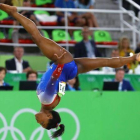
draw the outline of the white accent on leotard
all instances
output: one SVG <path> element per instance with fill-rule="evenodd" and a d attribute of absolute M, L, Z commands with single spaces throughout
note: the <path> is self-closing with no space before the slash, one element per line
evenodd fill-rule
<path fill-rule="evenodd" d="M 53 104 L 53 102 L 55 99 L 56 98 L 57 94 L 52 95 L 54 96 L 50 95 L 50 96 L 45 94 L 44 92 L 41 92 L 38 94 L 37 95 L 40 101 L 43 105 L 50 105 L 52 102 Z"/>

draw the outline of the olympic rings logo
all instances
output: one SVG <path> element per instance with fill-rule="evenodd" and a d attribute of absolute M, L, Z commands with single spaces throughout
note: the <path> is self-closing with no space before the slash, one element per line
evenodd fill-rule
<path fill-rule="evenodd" d="M 13 117 L 12 118 L 10 125 L 9 127 L 7 123 L 7 122 L 3 114 L 1 112 L 0 115 L 0 119 L 2 120 L 4 127 L 0 129 L 0 134 L 3 133 L 3 135 L 1 139 L 2 140 L 6 140 L 7 134 L 9 130 L 11 133 L 11 137 L 12 135 L 13 140 L 20 140 L 16 137 L 15 132 L 20 136 L 22 140 L 26 140 L 26 138 L 22 131 L 20 130 L 14 126 L 16 120 L 18 116 L 24 113 L 30 113 L 34 114 L 38 113 L 34 110 L 29 108 L 25 108 L 23 109 L 22 109 L 15 113 Z M 67 113 L 73 117 L 75 121 L 76 125 L 76 131 L 74 137 L 73 136 L 72 140 L 77 140 L 78 137 L 80 132 L 80 123 L 78 118 L 74 112 L 69 109 L 65 108 L 62 108 L 55 110 L 60 113 L 63 112 Z M 37 133 L 40 132 L 40 135 L 38 136 L 38 140 L 42 140 L 44 133 L 47 130 L 43 129 L 45 128 L 39 127 L 38 128 L 34 130 L 30 137 L 30 140 L 34 140 Z M 47 132 L 50 138 L 51 134 L 51 131 L 53 131 L 55 130 L 51 130 L 49 131 L 47 131 Z M 59 136 L 58 140 L 62 140 L 61 136 L 60 138 Z"/>

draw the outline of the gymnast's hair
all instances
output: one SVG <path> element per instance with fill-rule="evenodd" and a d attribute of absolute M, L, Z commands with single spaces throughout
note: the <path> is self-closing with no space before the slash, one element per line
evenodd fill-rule
<path fill-rule="evenodd" d="M 49 130 L 53 128 L 57 128 L 59 125 L 60 129 L 56 131 L 52 134 L 52 138 L 55 138 L 60 136 L 64 133 L 65 127 L 63 124 L 59 124 L 61 121 L 61 119 L 58 112 L 52 110 L 51 112 L 53 117 L 54 118 L 50 119 L 48 125 L 46 129 Z"/>

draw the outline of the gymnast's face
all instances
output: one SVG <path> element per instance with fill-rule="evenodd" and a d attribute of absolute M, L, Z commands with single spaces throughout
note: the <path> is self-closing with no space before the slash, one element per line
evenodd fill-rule
<path fill-rule="evenodd" d="M 52 117 L 53 117 L 51 113 L 48 113 L 40 112 L 36 114 L 35 113 L 35 117 L 37 122 L 38 123 L 44 128 L 46 128 L 48 124 L 50 119 L 52 119 Z"/>

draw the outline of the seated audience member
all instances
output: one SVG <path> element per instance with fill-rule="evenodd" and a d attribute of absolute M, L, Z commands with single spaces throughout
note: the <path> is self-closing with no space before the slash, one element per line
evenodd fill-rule
<path fill-rule="evenodd" d="M 119 55 L 123 57 L 130 56 L 134 54 L 134 52 L 130 47 L 130 42 L 128 38 L 126 37 L 122 37 L 119 42 L 119 46 L 118 47 L 119 51 Z M 131 69 L 131 64 L 127 64 L 127 68 L 130 69 Z"/>
<path fill-rule="evenodd" d="M 70 80 L 69 79 L 66 86 L 66 90 L 74 91 L 79 90 L 81 90 L 79 86 L 79 81 L 78 76 L 74 78 Z"/>
<path fill-rule="evenodd" d="M 18 73 L 27 72 L 30 70 L 31 70 L 31 69 L 28 62 L 23 60 L 22 59 L 22 58 L 24 54 L 24 49 L 21 47 L 15 47 L 14 50 L 13 54 L 14 52 L 14 58 L 10 59 L 11 60 L 6 60 L 5 65 L 6 65 L 6 69 L 10 71 L 17 71 Z"/>
<path fill-rule="evenodd" d="M 38 73 L 36 71 L 32 70 L 31 70 L 27 72 L 26 75 L 27 81 L 37 81 Z"/>
<path fill-rule="evenodd" d="M 127 56 L 131 56 L 129 55 L 134 54 L 134 52 L 130 47 L 130 42 L 128 38 L 126 37 L 122 37 L 119 42 L 119 46 L 118 47 L 119 51 L 119 55 L 123 57 Z"/>
<path fill-rule="evenodd" d="M 119 86 L 118 90 L 121 91 L 134 91 L 134 89 L 129 81 L 124 79 L 125 72 L 124 69 L 120 68 L 118 68 L 117 70 L 116 68 L 116 72 L 115 79 L 112 81 L 116 81 L 119 82 Z"/>
<path fill-rule="evenodd" d="M 27 72 L 26 75 L 27 81 L 36 81 L 37 82 L 38 74 L 35 70 L 31 70 Z M 36 88 L 38 86 L 38 82 L 37 84 L 36 82 Z"/>
<path fill-rule="evenodd" d="M 74 56 L 75 58 L 82 57 L 88 57 L 90 58 L 101 57 L 101 55 L 97 48 L 94 40 L 92 39 L 93 40 L 89 40 L 89 35 L 91 35 L 91 32 L 88 27 L 85 26 L 82 30 L 83 40 L 75 45 L 74 50 Z"/>
<path fill-rule="evenodd" d="M 87 25 L 87 26 L 92 27 L 98 27 L 98 24 L 96 19 L 93 13 L 87 12 L 83 13 L 85 12 L 79 12 L 79 14 L 81 17 L 86 19 Z M 75 6 L 76 8 L 85 9 L 93 9 L 94 7 L 94 2 L 96 1 L 92 0 L 75 0 Z"/>
<path fill-rule="evenodd" d="M 31 35 L 28 33 L 27 32 L 24 28 L 19 29 L 15 28 L 12 33 L 12 39 L 13 43 L 18 43 L 19 41 L 19 39 L 32 39 Z M 37 25 L 40 25 L 35 16 L 33 13 L 33 11 L 22 10 L 24 11 L 20 11 L 20 15 L 21 14 L 30 19 Z M 23 3 L 23 7 L 30 7 L 31 5 L 30 0 L 24 0 Z M 14 25 L 18 25 L 20 24 L 16 21 L 14 21 Z"/>
<path fill-rule="evenodd" d="M 71 21 L 72 22 L 77 26 L 81 26 L 85 25 L 86 21 L 85 18 L 82 18 L 79 16 L 78 15 L 76 12 L 68 12 L 68 25 Z M 58 8 L 75 8 L 74 1 L 72 0 L 56 0 L 55 3 L 55 7 Z M 64 25 L 65 21 L 65 17 L 64 12 L 58 11 L 56 13 L 57 17 L 58 15 L 57 21 L 59 24 Z"/>
<path fill-rule="evenodd" d="M 4 82 L 4 80 L 6 73 L 6 68 L 2 67 L 0 67 L 0 86 L 9 86 L 9 84 Z"/>

